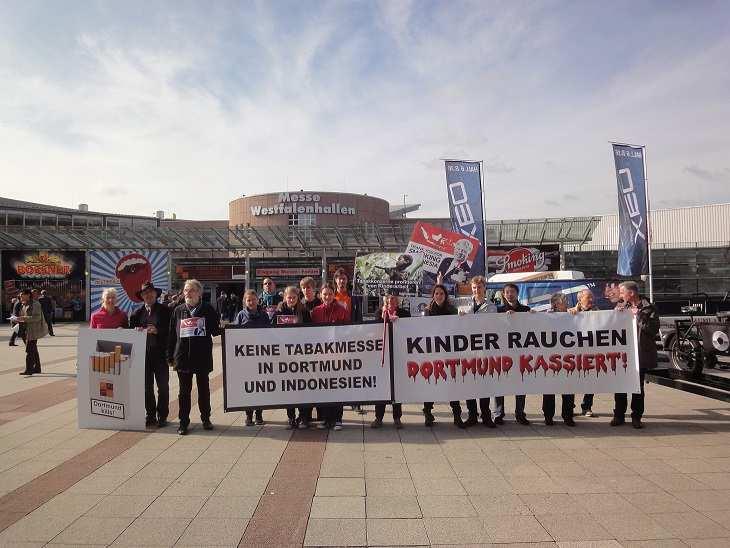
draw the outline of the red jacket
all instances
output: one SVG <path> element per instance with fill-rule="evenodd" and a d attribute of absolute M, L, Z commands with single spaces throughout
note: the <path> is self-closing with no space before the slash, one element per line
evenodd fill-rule
<path fill-rule="evenodd" d="M 334 301 L 329 305 L 322 304 L 312 309 L 311 316 L 313 323 L 320 324 L 338 324 L 350 322 L 350 313 L 341 305 L 336 301 Z"/>
<path fill-rule="evenodd" d="M 103 329 L 126 328 L 128 327 L 128 318 L 126 313 L 117 307 L 116 306 L 114 314 L 109 314 L 106 309 L 102 308 L 92 314 L 90 320 L 90 327 L 93 329 Z"/>

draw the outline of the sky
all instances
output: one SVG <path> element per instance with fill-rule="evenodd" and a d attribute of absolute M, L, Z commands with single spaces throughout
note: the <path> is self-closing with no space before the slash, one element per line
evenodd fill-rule
<path fill-rule="evenodd" d="M 418 216 L 448 216 L 443 158 L 483 160 L 487 219 L 504 219 L 602 214 L 617 211 L 616 185 L 610 140 L 645 145 L 652 209 L 730 201 L 730 3 L 725 1 L 505 1 L 284 1 L 146 2 L 0 0 L 0 196 L 70 207 L 86 202 L 92 210 L 148 215 L 159 209 L 187 219 L 226 219 L 229 201 L 241 196 L 295 189 L 365 193 L 396 203 L 422 203 Z"/>

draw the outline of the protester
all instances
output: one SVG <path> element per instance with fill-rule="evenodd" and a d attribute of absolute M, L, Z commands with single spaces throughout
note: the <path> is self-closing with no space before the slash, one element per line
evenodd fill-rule
<path fill-rule="evenodd" d="M 24 341 L 24 326 L 20 323 L 14 320 L 11 320 L 11 336 L 9 342 L 9 346 L 18 346 L 15 341 L 19 337 Z M 15 318 L 20 316 L 22 304 L 19 293 L 17 297 L 13 298 L 11 302 L 11 316 Z"/>
<path fill-rule="evenodd" d="M 272 319 L 272 325 L 278 326 L 287 325 L 299 325 L 311 323 L 311 316 L 309 311 L 299 298 L 299 289 L 295 286 L 287 286 L 283 293 L 283 302 L 279 303 Z M 310 424 L 312 412 L 312 406 L 299 406 L 299 419 L 296 418 L 296 409 L 290 405 L 287 409 L 288 424 L 287 429 L 293 429 L 299 426 L 302 428 L 308 428 Z"/>
<path fill-rule="evenodd" d="M 334 280 L 336 285 L 335 300 L 347 311 L 350 322 L 361 322 L 363 318 L 362 303 L 362 298 L 351 295 L 348 288 L 348 277 L 346 271 L 342 268 L 338 268 L 334 274 Z"/>
<path fill-rule="evenodd" d="M 578 302 L 576 306 L 569 309 L 568 312 L 575 314 L 582 312 L 596 310 L 594 306 L 594 296 L 592 291 L 586 288 L 578 294 Z M 593 417 L 594 415 L 592 409 L 594 401 L 594 394 L 584 394 L 584 395 L 581 405 L 581 415 L 588 417 Z"/>
<path fill-rule="evenodd" d="M 424 312 L 425 316 L 455 315 L 459 312 L 451 303 L 449 299 L 446 287 L 441 284 L 435 284 L 432 290 L 431 297 L 431 301 Z M 466 424 L 462 421 L 460 401 L 450 401 L 453 416 L 453 420 L 455 425 L 460 428 L 466 428 Z M 426 426 L 431 426 L 435 423 L 435 419 L 432 413 L 434 402 L 425 402 L 423 409 Z"/>
<path fill-rule="evenodd" d="M 336 302 L 333 288 L 328 284 L 323 284 L 320 291 L 321 298 L 323 303 L 312 310 L 311 317 L 314 324 L 341 324 L 346 323 L 351 319 L 347 310 Z M 318 407 L 318 415 L 324 422 L 317 427 L 321 428 L 334 428 L 334 430 L 342 430 L 343 404 L 329 404 L 331 405 Z"/>
<path fill-rule="evenodd" d="M 473 314 L 496 313 L 497 309 L 496 305 L 486 299 L 486 278 L 483 276 L 476 276 L 471 279 L 472 301 L 470 306 L 469 313 Z M 483 426 L 490 428 L 495 428 L 490 409 L 490 398 L 479 398 L 479 405 Z M 466 403 L 468 411 L 468 418 L 465 424 L 467 426 L 472 426 L 478 423 L 477 403 L 476 399 L 468 399 Z"/>
<path fill-rule="evenodd" d="M 117 307 L 117 292 L 115 288 L 105 288 L 102 292 L 100 301 L 101 305 L 100 309 L 92 314 L 90 320 L 90 328 L 95 329 L 104 329 L 127 328 L 129 326 L 127 314 Z"/>
<path fill-rule="evenodd" d="M 409 311 L 403 308 L 399 307 L 398 297 L 396 293 L 391 291 L 387 293 L 383 298 L 383 306 L 381 312 L 381 316 L 385 323 L 393 323 L 399 318 L 410 317 Z M 371 424 L 371 428 L 378 428 L 382 427 L 386 404 L 375 404 L 375 419 Z M 396 429 L 400 429 L 404 426 L 401 421 L 402 413 L 402 404 L 393 402 L 392 407 L 393 419 Z M 384 346 L 387 343 L 383 341 Z"/>
<path fill-rule="evenodd" d="M 243 298 L 244 306 L 235 318 L 234 325 L 246 328 L 267 328 L 271 326 L 271 321 L 267 313 L 258 303 L 258 297 L 254 290 L 245 290 Z M 260 408 L 245 408 L 246 418 L 245 422 L 246 426 L 261 425 L 265 424 L 263 417 L 263 410 Z M 254 412 L 255 414 L 255 424 L 254 421 Z"/>
<path fill-rule="evenodd" d="M 162 291 L 151 282 L 146 282 L 136 294 L 137 298 L 142 299 L 144 304 L 131 314 L 129 323 L 131 328 L 146 331 L 145 376 L 145 392 L 146 426 L 157 426 L 161 428 L 166 427 L 169 410 L 169 372 L 167 356 L 167 347 L 170 324 L 171 311 L 168 307 L 158 302 Z M 154 389 L 155 381 L 157 385 L 157 401 Z"/>
<path fill-rule="evenodd" d="M 38 340 L 48 334 L 47 329 L 40 303 L 33 299 L 31 290 L 23 289 L 20 294 L 21 309 L 16 321 L 24 326 L 26 350 L 26 363 L 25 370 L 20 375 L 30 376 L 41 373 L 41 364 L 37 344 Z"/>
<path fill-rule="evenodd" d="M 55 336 L 53 329 L 54 307 L 52 299 L 48 296 L 46 290 L 42 290 L 38 299 L 39 305 L 40 303 L 43 313 L 44 319 L 47 325 L 48 333 L 49 336 Z"/>
<path fill-rule="evenodd" d="M 566 426 L 573 427 L 576 425 L 573 417 L 575 402 L 575 394 L 563 394 L 561 397 L 561 415 Z M 555 403 L 555 394 L 544 394 L 542 403 L 545 425 L 550 426 L 554 425 Z M 551 307 L 548 312 L 555 313 L 568 311 L 566 296 L 561 292 L 552 294 L 550 303 Z"/>
<path fill-rule="evenodd" d="M 216 301 L 218 313 L 221 320 L 225 320 L 227 318 L 228 310 L 228 295 L 222 291 L 219 295 Z"/>
<path fill-rule="evenodd" d="M 498 312 L 509 314 L 523 312 L 529 312 L 531 308 L 520 303 L 518 299 L 518 287 L 512 283 L 508 283 L 503 286 L 502 292 L 503 300 L 503 304 L 498 307 Z M 515 395 L 515 418 L 518 423 L 524 425 L 529 425 L 530 423 L 525 414 L 526 395 Z M 505 414 L 504 409 L 504 396 L 499 396 L 495 398 L 496 404 L 495 412 L 496 416 L 494 422 L 497 424 L 503 424 Z"/>
<path fill-rule="evenodd" d="M 210 404 L 209 374 L 213 369 L 212 337 L 219 336 L 221 332 L 219 316 L 210 304 L 202 302 L 203 285 L 195 279 L 190 279 L 185 282 L 183 293 L 185 302 L 177 306 L 172 313 L 168 343 L 168 357 L 170 364 L 177 372 L 179 383 L 179 425 L 178 434 L 187 435 L 190 420 L 192 383 L 194 374 L 196 378 L 200 416 L 204 430 L 213 430 L 213 425 L 210 420 L 211 409 Z"/>
<path fill-rule="evenodd" d="M 307 309 L 311 312 L 315 307 L 320 305 L 323 302 L 317 297 L 315 280 L 311 277 L 308 276 L 301 279 L 299 283 L 300 289 L 302 293 L 302 302 Z"/>
<path fill-rule="evenodd" d="M 631 313 L 635 316 L 637 324 L 640 379 L 640 394 L 632 394 L 631 403 L 631 415 L 633 427 L 638 429 L 643 427 L 642 420 L 644 409 L 644 383 L 646 371 L 657 367 L 657 351 L 655 341 L 659 331 L 659 317 L 656 307 L 646 298 L 639 293 L 638 285 L 632 281 L 626 281 L 619 284 L 621 301 L 615 309 L 627 313 Z M 615 401 L 614 416 L 611 422 L 611 426 L 619 426 L 624 424 L 628 401 L 627 394 L 616 393 L 614 397 Z"/>
<path fill-rule="evenodd" d="M 263 290 L 259 297 L 259 302 L 265 309 L 270 317 L 272 317 L 278 304 L 283 300 L 282 296 L 276 292 L 276 285 L 272 278 L 265 278 L 263 281 Z"/>

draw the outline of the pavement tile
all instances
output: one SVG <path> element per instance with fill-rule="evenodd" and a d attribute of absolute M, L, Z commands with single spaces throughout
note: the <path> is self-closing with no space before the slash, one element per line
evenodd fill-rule
<path fill-rule="evenodd" d="M 684 539 L 683 541 L 685 546 L 689 546 L 691 548 L 727 548 L 730 544 L 730 538 L 722 537 L 723 538 L 709 539 Z"/>
<path fill-rule="evenodd" d="M 730 510 L 730 490 L 694 490 L 690 491 L 673 491 L 672 494 L 681 501 L 698 511 L 709 511 Z"/>
<path fill-rule="evenodd" d="M 626 494 L 608 493 L 594 494 L 596 493 L 585 493 L 583 494 L 570 494 L 573 498 L 573 508 L 579 507 L 591 514 L 599 514 L 610 513 L 614 514 L 633 513 L 643 513 L 640 509 L 629 502 Z"/>
<path fill-rule="evenodd" d="M 112 494 L 117 495 L 160 495 L 171 485 L 174 480 L 166 478 L 132 477 L 113 491 Z"/>
<path fill-rule="evenodd" d="M 623 546 L 615 540 L 596 540 L 592 541 L 565 541 L 557 542 L 556 546 L 559 548 L 620 548 Z"/>
<path fill-rule="evenodd" d="M 365 497 L 344 496 L 330 497 L 325 497 L 317 496 L 313 498 L 310 513 L 310 518 L 363 518 L 366 516 L 365 505 Z"/>
<path fill-rule="evenodd" d="M 414 478 L 455 478 L 456 474 L 451 465 L 447 463 L 445 464 L 434 465 L 431 463 L 408 463 L 407 471 L 410 471 L 410 476 Z"/>
<path fill-rule="evenodd" d="M 693 512 L 690 507 L 670 493 L 663 492 L 661 493 L 626 493 L 621 496 L 628 501 L 634 506 L 641 509 L 645 513 L 650 514 L 680 512 Z"/>
<path fill-rule="evenodd" d="M 653 514 L 652 518 L 673 534 L 674 537 L 681 538 L 689 538 L 698 539 L 705 538 L 730 537 L 730 531 L 726 528 L 707 517 L 695 511 L 690 510 L 685 512 L 677 512 Z"/>
<path fill-rule="evenodd" d="M 365 499 L 367 518 L 421 518 L 422 514 L 418 499 L 414 496 L 405 495 L 403 496 L 372 496 L 368 495 Z"/>
<path fill-rule="evenodd" d="M 100 518 L 93 516 L 85 516 L 78 519 L 56 537 L 54 541 L 59 543 L 74 544 L 111 544 L 132 522 L 134 518 L 129 517 L 121 518 Z"/>
<path fill-rule="evenodd" d="M 35 511 L 44 515 L 51 516 L 80 516 L 85 513 L 102 499 L 104 495 L 98 494 L 84 494 L 64 492 L 56 496 L 41 506 Z"/>
<path fill-rule="evenodd" d="M 421 508 L 424 518 L 441 517 L 468 517 L 478 515 L 468 496 L 431 496 L 425 495 L 418 497 L 418 502 Z"/>
<path fill-rule="evenodd" d="M 243 478 L 225 477 L 220 483 L 214 491 L 212 496 L 261 496 L 270 480 L 265 477 L 257 477 Z"/>
<path fill-rule="evenodd" d="M 313 519 L 309 520 L 304 543 L 304 546 L 364 546 L 367 544 L 366 535 L 366 519 Z"/>
<path fill-rule="evenodd" d="M 533 514 L 557 514 L 561 513 L 566 509 L 570 509 L 571 514 L 589 513 L 587 509 L 584 505 L 576 505 L 574 495 L 562 493 L 550 493 L 548 494 L 524 494 L 519 496 L 522 500 L 530 509 Z"/>
<path fill-rule="evenodd" d="M 411 479 L 395 479 L 373 478 L 365 478 L 366 491 L 368 496 L 393 496 L 394 494 L 405 495 L 416 495 L 416 489 Z"/>
<path fill-rule="evenodd" d="M 686 541 L 678 539 L 663 539 L 661 540 L 628 541 L 622 541 L 621 546 L 628 548 L 686 548 L 691 545 Z M 720 546 L 727 547 L 727 544 L 719 544 L 718 547 Z"/>
<path fill-rule="evenodd" d="M 344 462 L 333 462 L 326 464 L 323 463 L 319 474 L 320 477 L 365 477 L 365 464 L 361 461 L 346 461 Z"/>
<path fill-rule="evenodd" d="M 572 513 L 564 513 L 562 514 L 548 514 L 536 515 L 537 519 L 553 538 L 557 541 L 582 541 L 605 540 L 612 540 L 613 536 L 590 516 L 581 515 Z"/>
<path fill-rule="evenodd" d="M 140 517 L 145 518 L 194 518 L 202 507 L 208 497 L 179 497 L 161 496 L 156 499 L 144 512 Z"/>
<path fill-rule="evenodd" d="M 402 463 L 365 463 L 364 477 L 369 478 L 402 479 L 411 478 L 411 474 L 407 465 Z"/>
<path fill-rule="evenodd" d="M 369 546 L 406 546 L 429 545 L 429 541 L 423 521 L 419 519 L 367 519 L 366 523 L 367 535 L 367 542 Z"/>
<path fill-rule="evenodd" d="M 491 541 L 499 543 L 514 542 L 530 542 L 553 541 L 551 536 L 534 516 L 506 515 L 502 516 L 482 516 L 482 521 L 485 529 Z"/>
<path fill-rule="evenodd" d="M 616 539 L 620 541 L 627 540 L 656 540 L 677 538 L 649 516 L 645 514 L 625 514 L 621 515 L 611 514 L 599 514 L 594 515 L 597 522 L 602 526 Z"/>
<path fill-rule="evenodd" d="M 145 510 L 155 499 L 155 495 L 125 495 L 121 496 L 113 495 L 108 495 L 99 501 L 96 505 L 86 512 L 86 516 L 101 517 L 130 517 L 134 518 L 142 514 Z"/>
<path fill-rule="evenodd" d="M 490 539 L 483 525 L 480 520 L 471 518 L 432 518 L 423 521 L 427 531 L 428 537 L 432 545 L 477 544 L 486 544 Z"/>
<path fill-rule="evenodd" d="M 115 546 L 173 546 L 182 535 L 191 520 L 187 519 L 171 518 L 138 518 L 121 534 L 114 543 Z"/>
<path fill-rule="evenodd" d="M 665 473 L 663 474 L 648 474 L 643 476 L 644 479 L 654 483 L 664 490 L 671 492 L 707 489 L 709 487 L 687 474 L 675 474 Z M 712 486 L 711 489 L 718 489 L 718 486 Z"/>
<path fill-rule="evenodd" d="M 462 485 L 456 477 L 450 478 L 431 478 L 422 477 L 412 479 L 418 495 L 427 495 L 450 496 L 466 495 L 467 493 Z"/>
<path fill-rule="evenodd" d="M 215 496 L 208 498 L 198 514 L 198 517 L 215 519 L 236 518 L 247 519 L 251 518 L 259 502 L 259 497 L 224 497 Z"/>
<path fill-rule="evenodd" d="M 0 533 L 0 547 L 10 542 L 47 542 L 54 538 L 74 521 L 75 517 L 48 516 L 38 513 L 32 513 L 19 520 Z"/>
<path fill-rule="evenodd" d="M 178 541 L 177 545 L 200 546 L 236 546 L 242 538 L 249 521 L 248 519 L 226 518 L 228 519 L 213 519 L 197 517 L 190 524 Z"/>
<path fill-rule="evenodd" d="M 519 495 L 513 494 L 499 494 L 495 495 L 485 495 L 469 496 L 470 501 L 480 516 L 500 515 L 531 515 L 532 512 Z"/>
<path fill-rule="evenodd" d="M 365 478 L 318 478 L 316 489 L 316 496 L 365 496 Z"/>
<path fill-rule="evenodd" d="M 112 492 L 129 479 L 127 476 L 120 476 L 102 475 L 94 473 L 81 480 L 72 486 L 67 491 L 68 493 L 91 494 L 108 494 Z"/>

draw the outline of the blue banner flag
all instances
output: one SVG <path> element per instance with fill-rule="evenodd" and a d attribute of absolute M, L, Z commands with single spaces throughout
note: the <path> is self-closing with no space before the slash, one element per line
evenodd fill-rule
<path fill-rule="evenodd" d="M 619 239 L 617 273 L 623 276 L 636 276 L 648 273 L 648 240 L 649 236 L 647 206 L 646 201 L 643 148 L 634 146 L 614 144 L 613 148 L 618 190 L 619 220 Z"/>
<path fill-rule="evenodd" d="M 482 203 L 482 192 L 480 168 L 480 162 L 457 161 L 447 160 L 445 164 L 448 196 L 449 200 L 451 221 L 454 231 L 473 237 L 479 240 L 481 246 L 470 269 L 470 276 L 485 275 L 484 251 L 485 247 L 484 218 Z"/>

